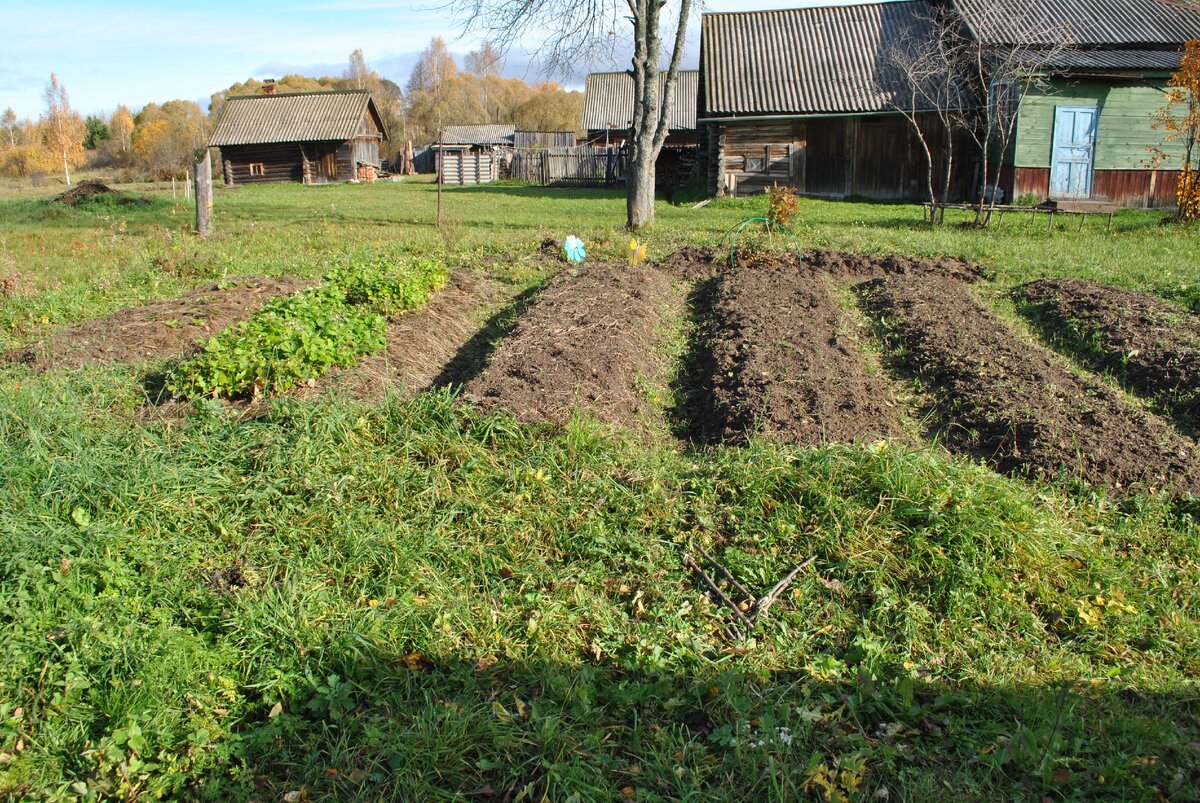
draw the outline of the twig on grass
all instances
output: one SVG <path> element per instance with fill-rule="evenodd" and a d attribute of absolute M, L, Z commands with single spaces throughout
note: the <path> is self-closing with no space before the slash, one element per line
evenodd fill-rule
<path fill-rule="evenodd" d="M 755 601 L 751 615 L 755 619 L 766 614 L 769 609 L 778 599 L 800 572 L 815 562 L 817 556 L 812 556 L 803 563 L 797 566 L 774 586 L 765 596 Z"/>
<path fill-rule="evenodd" d="M 754 623 L 720 588 L 718 584 L 710 577 L 704 571 L 692 555 L 684 555 L 684 565 L 691 569 L 710 589 L 721 603 L 730 608 L 734 613 L 749 629 L 753 629 Z"/>
<path fill-rule="evenodd" d="M 696 558 L 686 553 L 682 561 L 708 588 L 718 602 L 731 610 L 746 628 L 745 636 L 749 636 L 757 626 L 761 618 L 768 618 L 767 613 L 800 572 L 815 562 L 816 556 L 811 557 L 793 569 L 764 596 L 756 599 L 744 586 L 739 583 L 729 570 L 717 561 L 700 546 L 699 553 L 717 569 L 719 575 L 747 598 L 749 609 L 748 614 L 724 592 L 716 581 L 705 572 Z M 734 622 L 720 632 L 728 640 L 740 640 L 743 634 Z"/>

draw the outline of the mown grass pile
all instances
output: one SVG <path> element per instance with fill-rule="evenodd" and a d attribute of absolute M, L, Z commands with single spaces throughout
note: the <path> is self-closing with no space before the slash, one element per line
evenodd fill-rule
<path fill-rule="evenodd" d="M 319 377 L 332 367 L 354 365 L 358 357 L 381 350 L 385 344 L 386 316 L 416 310 L 447 282 L 449 271 L 441 261 L 430 259 L 398 260 L 377 255 L 369 258 L 352 257 L 325 276 L 322 284 L 299 294 L 270 302 L 248 319 L 209 339 L 196 355 L 184 361 L 171 373 L 170 389 L 181 396 L 242 396 L 252 393 L 285 391 L 300 382 Z"/>

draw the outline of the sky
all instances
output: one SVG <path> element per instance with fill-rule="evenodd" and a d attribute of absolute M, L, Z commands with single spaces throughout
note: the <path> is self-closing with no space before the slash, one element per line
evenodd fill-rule
<path fill-rule="evenodd" d="M 442 36 L 458 58 L 479 46 L 479 36 L 462 35 L 456 21 L 432 0 L 213 0 L 200 3 L 163 0 L 111 0 L 83 2 L 60 0 L 0 0 L 0 110 L 11 106 L 20 118 L 36 118 L 44 110 L 43 93 L 52 71 L 68 90 L 72 107 L 83 114 L 109 113 L 121 102 L 136 110 L 147 103 L 179 99 L 196 100 L 206 109 L 208 96 L 246 78 L 268 78 L 296 72 L 308 75 L 341 75 L 354 48 L 361 48 L 370 67 L 403 87 L 419 54 L 433 36 Z M 589 70 L 625 69 L 629 57 L 582 66 L 571 76 L 545 76 L 533 53 L 536 41 L 506 55 L 505 75 L 531 80 L 549 77 L 579 89 Z M 708 11 L 739 11 L 847 4 L 856 0 L 706 0 Z M 687 67 L 697 65 L 699 18 L 691 25 Z"/>

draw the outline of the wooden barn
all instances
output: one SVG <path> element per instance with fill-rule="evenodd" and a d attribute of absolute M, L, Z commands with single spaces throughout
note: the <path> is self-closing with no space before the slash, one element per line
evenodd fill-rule
<path fill-rule="evenodd" d="M 921 198 L 926 168 L 922 149 L 908 121 L 892 107 L 892 97 L 903 91 L 902 81 L 880 62 L 884 46 L 896 37 L 929 34 L 927 4 L 917 1 L 755 12 L 710 13 L 703 15 L 700 64 L 699 123 L 706 129 L 705 146 L 709 192 L 737 196 L 761 192 L 776 183 L 795 187 L 801 194 L 838 198 L 857 196 L 875 199 Z M 951 198 L 962 199 L 968 191 L 968 169 L 955 169 Z M 960 157 L 970 149 L 965 141 L 955 146 Z"/>
<path fill-rule="evenodd" d="M 230 97 L 226 100 L 209 144 L 220 149 L 225 181 L 229 185 L 287 181 L 314 184 L 353 180 L 373 181 L 380 166 L 380 143 L 387 138 L 387 133 L 373 101 L 365 89 L 321 92 L 268 94 Z"/>
<path fill-rule="evenodd" d="M 1068 3 L 1046 0 L 950 0 L 964 21 L 970 34 L 986 47 L 1024 46 L 1032 50 L 1066 40 L 1071 46 L 1046 65 L 1046 83 L 1026 96 L 1018 112 L 1014 146 L 1005 157 L 1001 186 L 1008 198 L 1106 201 L 1125 206 L 1174 206 L 1182 149 L 1179 142 L 1163 142 L 1163 132 L 1152 128 L 1152 113 L 1164 105 L 1166 86 L 1172 72 L 1179 68 L 1181 47 L 1190 38 L 1200 38 L 1200 4 L 1175 0 L 1074 0 Z M 1159 149 L 1170 157 L 1160 166 L 1152 166 L 1151 150 Z M 1022 31 L 1038 31 L 1032 41 L 1023 41 Z"/>

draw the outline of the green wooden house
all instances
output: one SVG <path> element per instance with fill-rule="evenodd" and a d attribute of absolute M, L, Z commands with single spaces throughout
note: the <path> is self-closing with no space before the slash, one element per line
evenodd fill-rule
<path fill-rule="evenodd" d="M 972 35 L 985 45 L 1045 47 L 1061 36 L 1071 47 L 1048 63 L 1046 86 L 1027 95 L 1019 109 L 1013 146 L 1006 156 L 1001 185 L 1008 198 L 1109 201 L 1125 206 L 1173 206 L 1182 149 L 1163 140 L 1163 132 L 1152 129 L 1152 113 L 1166 103 L 1165 89 L 1171 73 L 1179 67 L 1180 49 L 1189 38 L 1200 38 L 1200 3 L 1188 0 L 951 0 Z M 1151 161 L 1152 149 L 1164 150 L 1170 158 L 1157 168 Z"/>

